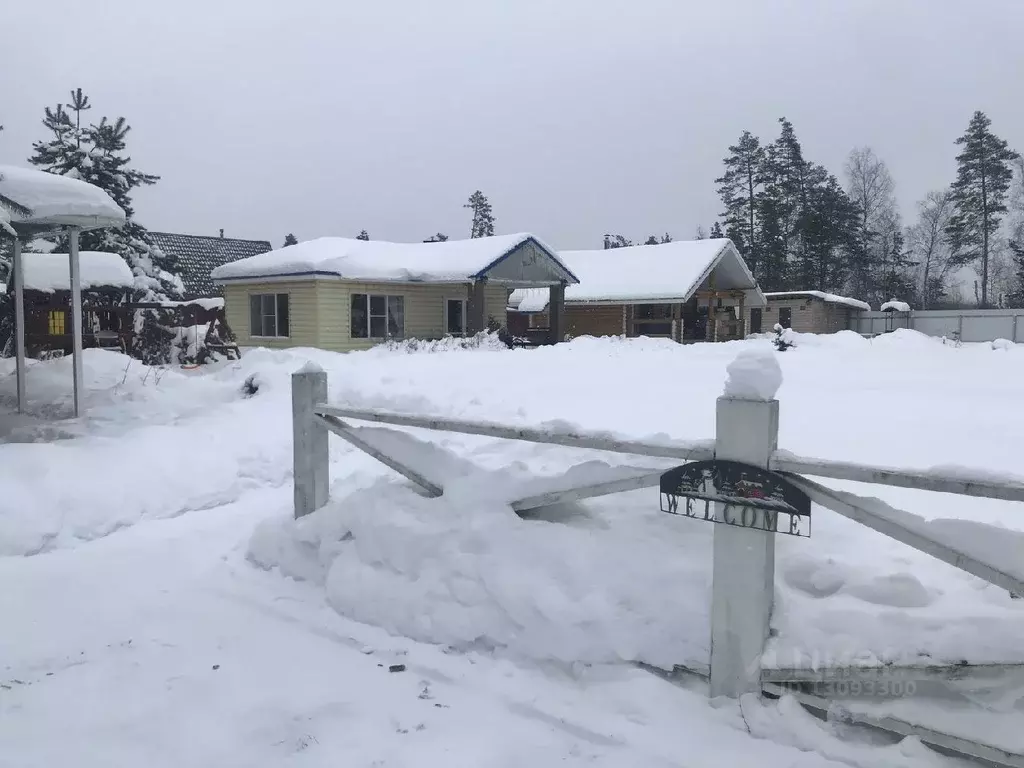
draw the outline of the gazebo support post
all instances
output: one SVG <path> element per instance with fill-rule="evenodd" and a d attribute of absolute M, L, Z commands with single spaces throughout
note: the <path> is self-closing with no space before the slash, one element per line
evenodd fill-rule
<path fill-rule="evenodd" d="M 82 335 L 82 307 L 79 244 L 80 230 L 76 227 L 71 227 L 68 231 L 70 245 L 69 250 L 69 263 L 71 295 L 71 317 L 73 368 L 73 389 L 74 417 L 79 417 L 81 413 L 81 400 L 84 388 L 84 382 L 82 363 L 83 346 Z"/>
<path fill-rule="evenodd" d="M 24 293 L 24 280 L 22 246 L 20 237 L 15 237 L 13 241 L 13 271 L 15 294 L 15 327 L 17 406 L 19 413 L 24 413 L 26 403 L 25 380 L 25 316 Z"/>

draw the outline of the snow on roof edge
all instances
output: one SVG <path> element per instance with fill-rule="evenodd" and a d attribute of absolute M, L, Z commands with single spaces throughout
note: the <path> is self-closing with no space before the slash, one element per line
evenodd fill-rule
<path fill-rule="evenodd" d="M 827 303 L 841 304 L 865 311 L 870 311 L 870 306 L 868 303 L 855 299 L 821 291 L 811 290 L 806 291 L 790 291 L 768 292 L 762 294 L 767 298 L 806 297 L 817 298 Z"/>
<path fill-rule="evenodd" d="M 885 312 L 888 311 L 906 313 L 911 311 L 910 305 L 906 302 L 894 299 L 890 299 L 890 300 L 882 304 L 879 311 Z"/>

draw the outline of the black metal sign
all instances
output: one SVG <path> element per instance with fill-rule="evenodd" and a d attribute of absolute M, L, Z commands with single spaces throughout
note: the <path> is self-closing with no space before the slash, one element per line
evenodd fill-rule
<path fill-rule="evenodd" d="M 739 462 L 724 460 L 708 460 L 683 465 L 661 474 L 661 511 L 707 521 L 790 535 L 809 537 L 811 532 L 810 510 L 811 504 L 809 497 L 781 475 Z"/>

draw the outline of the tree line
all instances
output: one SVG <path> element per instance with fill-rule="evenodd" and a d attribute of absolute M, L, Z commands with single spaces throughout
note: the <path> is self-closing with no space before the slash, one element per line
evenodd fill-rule
<path fill-rule="evenodd" d="M 972 266 L 979 276 L 974 299 L 983 308 L 1000 299 L 1012 306 L 1024 306 L 1024 164 L 1020 155 L 992 132 L 990 119 L 980 111 L 974 113 L 964 134 L 957 139 L 957 175 L 948 188 L 929 191 L 917 205 L 917 220 L 905 226 L 895 199 L 895 183 L 884 161 L 869 146 L 852 149 L 845 164 L 843 182 L 824 167 L 806 158 L 791 122 L 782 117 L 778 137 L 766 144 L 746 130 L 728 150 L 724 173 L 716 180 L 726 235 L 732 240 L 764 290 L 817 290 L 847 294 L 876 304 L 895 297 L 923 308 L 964 301 L 951 293 L 950 277 L 959 267 Z M 1008 228 L 1003 225 L 1011 204 L 1015 212 Z"/>

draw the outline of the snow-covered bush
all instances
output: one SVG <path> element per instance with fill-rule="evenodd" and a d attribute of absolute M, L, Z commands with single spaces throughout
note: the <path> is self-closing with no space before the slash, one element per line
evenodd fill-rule
<path fill-rule="evenodd" d="M 793 331 L 776 323 L 774 326 L 775 335 L 773 339 L 773 343 L 778 351 L 784 351 L 791 347 L 795 346 Z"/>
<path fill-rule="evenodd" d="M 508 345 L 497 332 L 484 331 L 473 336 L 465 337 L 446 336 L 440 339 L 430 340 L 410 339 L 399 341 L 389 341 L 376 348 L 389 352 L 420 353 L 428 353 L 445 352 L 457 350 L 490 350 L 494 351 L 507 349 Z"/>
<path fill-rule="evenodd" d="M 1010 340 L 1002 338 L 999 338 L 991 342 L 992 349 L 997 350 L 1012 350 L 1016 345 Z"/>

